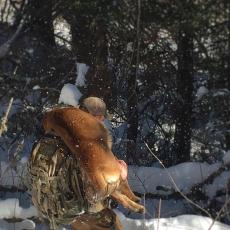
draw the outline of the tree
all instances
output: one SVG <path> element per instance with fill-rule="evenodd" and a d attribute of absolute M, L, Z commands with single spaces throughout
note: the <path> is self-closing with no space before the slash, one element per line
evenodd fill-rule
<path fill-rule="evenodd" d="M 28 15 L 27 20 L 27 28 L 28 32 L 38 40 L 43 47 L 54 47 L 55 45 L 54 30 L 53 26 L 52 9 L 52 4 L 53 4 L 52 0 L 48 1 L 42 0 L 36 1 L 38 0 L 30 0 L 29 2 L 28 0 L 27 8 L 25 13 Z"/>
<path fill-rule="evenodd" d="M 173 159 L 175 156 L 175 163 L 179 163 L 189 161 L 190 159 L 191 132 L 192 103 L 193 85 L 193 34 L 191 28 L 189 28 L 188 24 L 184 24 L 179 28 L 178 37 L 178 63 L 177 84 L 178 106 L 176 121 L 176 127 L 174 139 L 174 154 Z"/>
<path fill-rule="evenodd" d="M 82 63 L 86 63 L 90 67 L 88 72 L 86 76 L 87 82 L 87 87 L 83 89 L 85 96 L 97 96 L 103 98 L 107 104 L 109 108 L 111 104 L 111 75 L 108 66 L 108 28 L 109 18 L 108 18 L 112 4 L 111 1 L 105 0 L 96 2 L 91 0 L 87 1 L 71 1 L 72 8 L 68 10 L 63 12 L 63 16 L 69 23 L 71 27 L 72 39 L 72 49 L 77 62 Z"/>

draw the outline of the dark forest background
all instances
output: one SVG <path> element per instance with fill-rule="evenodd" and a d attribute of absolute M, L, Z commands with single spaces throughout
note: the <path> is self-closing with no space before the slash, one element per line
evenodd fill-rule
<path fill-rule="evenodd" d="M 77 73 L 77 63 L 86 63 L 89 67 L 86 77 L 86 85 L 77 88 L 86 96 L 91 95 L 103 98 L 108 107 L 110 120 L 114 129 L 114 153 L 131 164 L 142 166 L 154 166 L 157 161 L 154 154 L 163 162 L 166 167 L 189 161 L 206 162 L 210 164 L 221 161 L 224 154 L 230 150 L 230 0 L 99 0 L 1 0 L 0 5 L 0 104 L 1 130 L 0 149 L 8 152 L 13 159 L 19 156 L 28 138 L 31 143 L 41 134 L 41 120 L 44 109 L 57 103 L 63 85 L 67 83 L 75 84 Z M 12 108 L 7 123 L 3 118 L 12 97 Z M 206 200 L 198 191 L 194 191 L 193 198 Z M 208 206 L 215 211 L 219 202 L 216 200 Z M 230 170 L 228 166 L 223 170 Z"/>

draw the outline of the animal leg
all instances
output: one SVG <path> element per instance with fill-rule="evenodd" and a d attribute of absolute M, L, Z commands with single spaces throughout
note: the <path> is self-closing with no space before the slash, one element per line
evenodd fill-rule
<path fill-rule="evenodd" d="M 120 203 L 125 207 L 135 212 L 142 213 L 146 212 L 145 211 L 145 210 L 144 206 L 140 205 L 141 204 L 136 203 L 128 198 L 127 196 L 122 194 L 118 191 L 116 191 L 111 194 L 111 196 L 119 203 Z"/>
<path fill-rule="evenodd" d="M 130 187 L 127 180 L 126 180 L 122 182 L 119 187 L 119 191 L 123 194 L 125 195 L 130 199 L 135 202 L 140 202 L 141 198 L 137 197 L 133 192 Z"/>

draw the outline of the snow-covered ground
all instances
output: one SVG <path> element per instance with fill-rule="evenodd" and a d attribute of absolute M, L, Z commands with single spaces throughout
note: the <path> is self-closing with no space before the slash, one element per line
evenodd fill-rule
<path fill-rule="evenodd" d="M 140 219 L 132 219 L 125 217 L 125 215 L 118 211 L 116 211 L 117 215 L 118 215 L 124 229 L 125 230 L 161 230 L 210 230 L 208 229 L 217 230 L 229 230 L 230 226 L 223 224 L 206 217 L 194 215 L 181 215 L 176 217 L 168 218 L 158 218 L 148 219 L 148 220 L 144 218 Z M 13 199 L 9 199 L 5 201 L 0 203 L 1 207 L 0 212 L 0 217 L 6 217 L 4 218 L 15 217 L 25 219 L 19 222 L 10 223 L 5 220 L 0 219 L 0 230 L 25 230 L 29 229 L 44 230 L 48 230 L 47 226 L 43 224 L 36 225 L 32 220 L 26 219 L 36 215 L 37 213 L 33 206 L 27 209 L 20 208 L 18 205 L 18 201 Z M 60 230 L 66 230 L 70 228 L 66 226 L 60 226 Z"/>
<path fill-rule="evenodd" d="M 178 190 L 172 182 L 172 178 L 181 192 L 185 194 L 189 192 L 191 188 L 207 179 L 212 174 L 218 170 L 223 165 L 219 163 L 217 164 L 209 165 L 205 163 L 195 163 L 190 162 L 177 165 L 166 169 L 153 167 L 139 167 L 129 166 L 129 182 L 134 191 L 144 194 L 147 193 L 168 195 Z M 144 215 L 137 215 L 130 218 L 123 214 L 128 212 L 121 208 L 116 211 L 123 225 L 125 230 L 140 230 L 138 229 L 149 230 L 155 229 L 164 230 L 172 230 L 176 229 L 187 230 L 209 230 L 211 225 L 213 230 L 225 230 L 230 229 L 230 226 L 220 223 L 217 221 L 213 222 L 211 218 L 195 215 L 179 215 L 175 217 L 161 218 L 160 217 L 170 216 L 176 213 L 181 214 L 185 211 L 186 207 L 182 202 L 169 201 L 165 202 L 162 201 L 160 206 L 158 201 L 154 203 L 154 199 L 145 199 L 144 203 L 148 212 Z M 21 229 L 33 229 L 42 230 L 49 229 L 44 224 L 36 225 L 33 221 L 28 219 L 29 218 L 38 216 L 37 211 L 32 204 L 28 207 L 24 207 L 23 201 L 21 206 L 19 202 L 21 196 L 18 198 L 10 198 L 0 200 L 0 230 Z M 25 159 L 18 168 L 12 170 L 11 166 L 4 163 L 4 167 L 1 167 L 1 174 L 3 178 L 6 177 L 5 184 L 1 180 L 1 185 L 22 187 L 22 177 L 16 174 L 23 175 L 26 165 Z M 230 171 L 225 171 L 211 184 L 207 185 L 207 194 L 211 197 L 215 195 L 217 191 L 224 189 L 230 178 Z M 5 219 L 11 219 L 13 218 L 22 219 L 23 221 L 12 223 L 8 223 Z M 223 164 L 228 164 L 230 152 L 227 152 L 224 158 Z M 67 227 L 60 227 L 60 229 L 67 229 Z M 170 209 L 174 209 L 175 212 L 173 213 Z M 158 189 L 162 187 L 165 189 Z"/>
<path fill-rule="evenodd" d="M 222 224 L 218 222 L 213 222 L 213 220 L 209 218 L 201 216 L 193 215 L 181 215 L 176 217 L 168 218 L 161 218 L 149 219 L 147 220 L 143 218 L 144 219 L 135 220 L 127 218 L 121 213 L 118 213 L 120 219 L 123 226 L 125 230 L 179 230 L 211 230 L 209 229 L 216 230 L 229 230 L 230 226 Z"/>

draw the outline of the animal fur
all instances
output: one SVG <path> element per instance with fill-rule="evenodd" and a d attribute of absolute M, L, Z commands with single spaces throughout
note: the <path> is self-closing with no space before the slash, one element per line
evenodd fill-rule
<path fill-rule="evenodd" d="M 129 186 L 126 178 L 122 178 L 122 172 L 120 164 L 111 151 L 111 141 L 109 133 L 102 123 L 100 122 L 91 115 L 79 109 L 71 107 L 66 108 L 59 108 L 46 113 L 43 120 L 43 126 L 46 132 L 52 132 L 61 137 L 70 150 L 75 156 L 79 163 L 88 186 L 85 190 L 87 199 L 92 202 L 105 199 L 107 196 L 111 196 L 125 207 L 137 212 L 144 212 L 144 207 L 136 202 L 140 199 L 134 195 Z"/>

